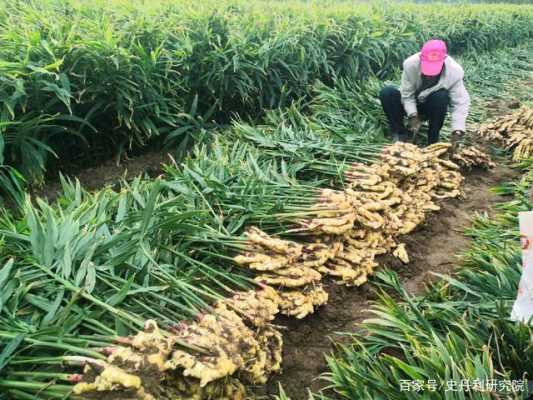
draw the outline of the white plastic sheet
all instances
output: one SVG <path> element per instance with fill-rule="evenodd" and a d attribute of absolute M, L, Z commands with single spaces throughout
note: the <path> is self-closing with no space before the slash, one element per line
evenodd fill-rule
<path fill-rule="evenodd" d="M 520 237 L 522 252 L 522 263 L 523 269 L 516 300 L 513 306 L 511 315 L 511 319 L 518 321 L 528 322 L 533 315 L 533 211 L 528 212 L 519 212 Z"/>

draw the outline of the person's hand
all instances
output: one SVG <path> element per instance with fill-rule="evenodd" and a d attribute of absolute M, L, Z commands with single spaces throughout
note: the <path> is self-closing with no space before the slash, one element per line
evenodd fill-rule
<path fill-rule="evenodd" d="M 452 147 L 452 151 L 456 151 L 458 148 L 464 137 L 464 132 L 460 130 L 454 130 L 451 135 L 450 142 L 451 140 Z"/>
<path fill-rule="evenodd" d="M 421 121 L 418 115 L 419 114 L 414 113 L 408 117 L 408 129 L 413 133 L 418 133 L 421 127 Z"/>

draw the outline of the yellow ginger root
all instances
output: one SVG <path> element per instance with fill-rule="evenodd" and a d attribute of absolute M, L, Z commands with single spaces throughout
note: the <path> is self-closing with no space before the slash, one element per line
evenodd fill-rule
<path fill-rule="evenodd" d="M 397 232 L 401 235 L 408 234 L 415 230 L 424 220 L 423 214 L 421 217 L 420 214 L 408 213 L 406 218 L 401 229 Z"/>
<path fill-rule="evenodd" d="M 417 173 L 419 169 L 423 166 L 423 162 L 426 161 L 426 156 L 422 153 L 418 147 L 412 144 L 398 142 L 396 144 L 386 147 L 380 156 L 383 163 L 388 164 L 391 177 L 393 177 L 397 180 Z"/>
<path fill-rule="evenodd" d="M 350 257 L 353 257 L 355 262 L 360 257 L 364 258 L 371 248 L 375 254 L 377 252 L 381 253 L 394 246 L 394 242 L 389 235 L 385 235 L 383 231 L 379 231 L 367 230 L 363 236 L 343 235 L 346 242 L 344 252 L 340 253 L 338 258 L 344 258 L 350 262 Z"/>
<path fill-rule="evenodd" d="M 517 129 L 512 132 L 506 139 L 505 143 L 506 149 L 511 149 L 516 146 L 519 146 L 524 140 L 528 140 L 531 136 L 531 130 L 527 130 L 520 128 L 522 129 Z"/>
<path fill-rule="evenodd" d="M 197 380 L 183 377 L 172 377 L 172 382 L 170 382 L 177 392 L 173 398 L 177 400 L 246 400 L 246 390 L 243 384 L 235 378 L 231 377 L 227 377 L 223 379 L 212 382 L 203 387 L 202 388 Z"/>
<path fill-rule="evenodd" d="M 323 189 L 321 193 L 319 200 L 312 209 L 317 211 L 317 217 L 302 220 L 298 222 L 302 227 L 300 230 L 315 234 L 333 234 L 338 235 L 350 230 L 353 226 L 356 216 L 353 207 L 345 193 L 327 189 Z"/>
<path fill-rule="evenodd" d="M 92 392 L 98 392 L 131 389 L 137 390 L 141 389 L 141 381 L 140 377 L 129 373 L 118 367 L 108 364 L 103 369 L 95 378 L 94 382 L 81 382 L 76 384 L 73 389 L 73 393 L 77 395 Z M 92 367 L 88 366 L 87 365 L 85 373 L 89 373 Z"/>
<path fill-rule="evenodd" d="M 251 242 L 264 248 L 271 251 L 288 256 L 291 260 L 300 256 L 301 254 L 302 246 L 296 242 L 284 240 L 272 237 L 267 234 L 256 227 L 252 227 L 247 230 L 246 235 Z"/>
<path fill-rule="evenodd" d="M 467 168 L 480 167 L 489 168 L 493 168 L 495 165 L 491 160 L 489 155 L 481 150 L 474 146 L 466 146 L 468 147 L 463 147 L 460 151 L 452 155 L 452 160 L 456 163 L 463 167 Z"/>
<path fill-rule="evenodd" d="M 266 368 L 268 353 L 267 354 L 268 349 L 262 348 L 258 347 L 254 348 L 254 352 L 250 358 L 248 364 L 246 364 L 241 368 L 239 372 L 239 376 L 242 380 L 247 382 L 251 384 L 264 384 L 268 379 L 269 375 L 271 371 L 267 370 Z"/>
<path fill-rule="evenodd" d="M 323 274 L 332 276 L 340 279 L 339 284 L 347 284 L 348 286 L 352 286 L 351 283 L 357 281 L 362 275 L 359 270 L 358 266 L 344 260 L 340 259 L 336 259 L 329 262 L 325 265 L 320 267 L 319 270 Z"/>
<path fill-rule="evenodd" d="M 353 163 L 350 167 L 345 174 L 347 181 L 353 184 L 367 186 L 372 186 L 377 185 L 382 182 L 384 178 L 388 177 L 388 172 L 380 165 L 374 164 L 369 166 L 364 164 L 358 163 Z"/>
<path fill-rule="evenodd" d="M 144 328 L 144 332 L 141 332 L 133 337 L 131 344 L 135 348 L 139 350 L 146 350 L 155 347 L 159 347 L 163 346 L 165 350 L 170 350 L 174 344 L 172 340 L 162 334 L 155 320 L 146 320 Z"/>
<path fill-rule="evenodd" d="M 293 316 L 298 319 L 302 319 L 308 315 L 313 313 L 316 307 L 327 303 L 328 298 L 328 294 L 323 288 L 321 284 L 308 286 L 300 291 L 281 291 L 279 294 L 281 298 L 280 309 L 282 314 L 289 316 Z"/>
<path fill-rule="evenodd" d="M 368 211 L 361 207 L 357 210 L 356 221 L 362 225 L 369 228 L 374 229 L 378 229 L 383 226 L 385 222 L 382 216 L 377 212 L 372 212 Z"/>
<path fill-rule="evenodd" d="M 458 189 L 461 185 L 464 179 L 462 175 L 458 171 L 450 170 L 444 170 L 440 172 L 440 181 L 438 186 L 453 189 Z"/>
<path fill-rule="evenodd" d="M 364 191 L 359 190 L 355 190 L 350 187 L 346 189 L 346 193 L 348 196 L 352 206 L 357 207 L 364 204 L 367 209 L 369 209 L 368 202 L 373 202 L 381 204 L 387 204 L 388 198 L 395 198 L 402 194 L 398 190 L 396 185 L 391 182 L 386 182 L 381 186 L 376 188 L 381 190 L 372 191 L 368 190 Z"/>
<path fill-rule="evenodd" d="M 165 337 L 161 332 L 156 322 L 152 320 L 145 321 L 145 328 L 144 332 L 140 332 L 134 336 L 131 342 L 132 347 L 146 355 L 146 361 L 150 364 L 156 365 L 160 371 L 163 371 L 165 367 L 165 362 L 173 348 L 175 341 L 173 337 Z M 116 352 L 111 355 L 110 360 L 121 357 L 124 361 L 127 360 L 130 362 L 136 358 L 134 354 L 130 354 L 130 358 L 126 359 L 126 351 L 121 352 Z"/>
<path fill-rule="evenodd" d="M 251 321 L 255 327 L 260 327 L 264 326 L 274 319 L 275 315 L 279 312 L 278 306 L 281 301 L 279 294 L 271 287 L 266 285 L 259 289 L 236 293 L 233 297 L 221 300 L 214 305 L 215 310 L 222 308 L 227 308 L 245 316 L 247 320 Z"/>
<path fill-rule="evenodd" d="M 272 373 L 276 373 L 281 370 L 282 354 L 282 350 L 283 342 L 281 333 L 271 327 L 264 327 L 257 332 L 256 337 L 258 341 L 254 357 L 250 358 L 248 363 L 239 371 L 239 377 L 244 381 L 250 384 L 265 384 Z"/>
<path fill-rule="evenodd" d="M 412 187 L 412 190 L 418 191 L 425 192 L 429 191 L 438 185 L 440 176 L 439 171 L 440 168 L 432 168 L 428 167 L 423 169 L 415 176 L 410 177 L 409 180 L 402 185 L 407 190 Z"/>
<path fill-rule="evenodd" d="M 262 382 L 272 373 L 280 370 L 281 356 L 281 335 L 269 323 L 277 312 L 281 299 L 273 288 L 265 286 L 256 291 L 241 292 L 233 298 L 220 300 L 210 309 L 211 314 L 200 315 L 196 320 L 171 329 L 174 335 L 162 334 L 155 321 L 146 321 L 145 330 L 130 338 L 121 338 L 119 342 L 126 345 L 103 349 L 109 354 L 107 361 L 97 364 L 98 374 L 94 374 L 92 366 L 86 365 L 88 380 L 75 385 L 75 392 L 81 394 L 100 391 L 117 392 L 117 398 L 121 398 L 119 392 L 127 391 L 140 400 L 155 400 L 162 391 L 169 391 L 177 398 L 205 400 L 224 399 L 245 399 L 244 386 L 230 377 L 241 371 L 255 383 Z M 250 365 L 255 365 L 252 375 L 248 369 Z M 201 353 L 190 349 L 199 347 Z M 176 347 L 177 343 L 188 345 Z"/>
<path fill-rule="evenodd" d="M 226 311 L 219 308 L 216 315 L 206 314 L 201 316 L 197 323 L 186 326 L 178 335 L 179 340 L 206 350 L 209 354 L 201 355 L 196 355 L 184 350 L 175 350 L 166 364 L 167 369 L 183 369 L 183 376 L 199 378 L 201 387 L 215 380 L 231 375 L 243 365 L 248 354 L 255 344 L 253 333 L 233 311 Z"/>
<path fill-rule="evenodd" d="M 504 137 L 495 126 L 491 124 L 486 124 L 488 125 L 483 125 L 477 128 L 476 134 L 486 141 L 495 141 L 502 142 L 504 141 Z"/>
<path fill-rule="evenodd" d="M 515 137 L 510 139 L 515 139 L 513 144 L 506 146 L 509 148 L 515 146 L 514 143 L 518 143 L 515 148 L 513 154 L 513 158 L 512 156 L 513 161 L 520 161 L 529 158 L 533 155 L 533 130 L 530 129 L 527 133 L 527 139 L 525 134 L 518 142 Z"/>
<path fill-rule="evenodd" d="M 487 140 L 496 140 L 504 142 L 507 149 L 514 149 L 513 156 L 513 161 L 520 161 L 533 155 L 533 108 L 525 106 L 515 113 L 501 117 L 490 123 L 481 125 L 477 130 L 477 135 Z"/>
<path fill-rule="evenodd" d="M 359 264 L 355 265 L 341 259 L 336 259 L 329 262 L 324 266 L 320 267 L 319 271 L 323 273 L 340 279 L 339 284 L 343 284 L 347 286 L 359 286 L 366 282 L 368 278 L 368 276 L 378 264 L 373 259 L 373 257 L 370 257 Z"/>
<path fill-rule="evenodd" d="M 304 286 L 311 283 L 316 282 L 321 280 L 321 274 L 311 268 L 300 266 L 292 266 L 288 268 L 275 271 L 277 274 L 269 273 L 264 273 L 256 276 L 255 281 L 261 283 L 292 288 L 297 287 Z"/>
<path fill-rule="evenodd" d="M 521 108 L 517 114 L 517 118 L 519 123 L 523 126 L 527 128 L 533 128 L 533 108 L 525 106 Z"/>
<path fill-rule="evenodd" d="M 436 204 L 432 201 L 426 201 L 421 205 L 420 209 L 425 212 L 430 211 L 438 211 L 442 208 Z"/>
<path fill-rule="evenodd" d="M 514 113 L 500 117 L 489 123 L 481 124 L 476 131 L 477 135 L 485 139 L 490 140 L 506 139 L 515 132 L 519 132 L 528 129 L 533 129 L 533 108 L 525 106 L 521 108 L 521 109 Z"/>
<path fill-rule="evenodd" d="M 176 369 L 183 368 L 183 375 L 186 377 L 193 377 L 200 380 L 200 386 L 202 387 L 211 382 L 232 374 L 239 368 L 226 352 L 219 353 L 214 357 L 209 358 L 205 363 L 197 362 L 196 357 L 188 353 L 181 351 L 176 351 L 173 355 L 170 365 Z M 216 359 L 216 365 L 211 361 Z"/>
<path fill-rule="evenodd" d="M 357 216 L 353 211 L 337 217 L 325 218 L 318 218 L 307 220 L 301 220 L 300 223 L 302 230 L 312 234 L 319 235 L 323 234 L 328 235 L 339 235 L 352 229 Z"/>
<path fill-rule="evenodd" d="M 269 375 L 281 371 L 283 341 L 282 334 L 277 330 L 272 327 L 266 327 L 257 332 L 258 348 L 264 349 L 267 354 L 265 369 Z"/>
<path fill-rule="evenodd" d="M 412 220 L 416 220 L 420 223 L 424 222 L 425 217 L 425 213 L 429 211 L 436 211 L 440 209 L 433 201 L 432 195 L 438 189 L 433 189 L 426 191 L 419 191 L 411 192 L 410 196 L 411 200 L 409 211 L 404 214 L 405 218 L 409 218 Z"/>
<path fill-rule="evenodd" d="M 114 391 L 135 390 L 135 398 L 143 400 L 155 400 L 154 396 L 148 392 L 149 387 L 143 381 L 143 374 L 151 370 L 151 379 L 154 383 L 161 379 L 166 368 L 165 364 L 173 349 L 175 342 L 174 338 L 164 336 L 160 331 L 155 321 L 148 320 L 145 324 L 145 331 L 129 338 L 122 338 L 118 341 L 128 346 L 116 346 L 103 349 L 108 355 L 107 362 L 102 362 L 97 368 L 99 374 L 95 374 L 93 363 L 86 366 L 85 375 L 89 377 L 89 382 L 81 382 L 73 388 L 77 394 L 102 391 Z"/>
<path fill-rule="evenodd" d="M 350 212 L 335 217 L 317 218 L 312 219 L 308 221 L 301 221 L 301 225 L 305 227 L 307 231 L 312 231 L 317 234 L 341 234 L 351 229 L 352 228 L 356 218 L 356 214 L 354 212 Z"/>
<path fill-rule="evenodd" d="M 247 265 L 251 269 L 259 271 L 270 271 L 278 269 L 284 267 L 290 262 L 287 256 L 276 254 L 271 255 L 269 254 L 264 254 L 258 253 L 248 252 L 243 255 L 239 255 L 234 258 L 235 262 L 240 265 Z M 264 250 L 258 249 L 253 249 L 258 251 L 262 251 Z"/>
<path fill-rule="evenodd" d="M 299 222 L 302 228 L 294 230 L 314 237 L 315 243 L 304 244 L 300 255 L 296 258 L 274 262 L 272 252 L 252 251 L 235 260 L 252 268 L 252 261 L 256 256 L 262 264 L 252 269 L 260 271 L 255 280 L 279 287 L 291 288 L 304 287 L 320 280 L 320 273 L 335 276 L 347 284 L 361 284 L 376 266 L 375 256 L 394 250 L 403 261 L 408 259 L 404 246 L 395 244 L 395 237 L 410 232 L 424 222 L 428 212 L 441 209 L 435 200 L 460 195 L 460 187 L 463 180 L 457 164 L 444 158 L 449 156 L 451 144 L 447 143 L 438 143 L 423 149 L 408 143 L 398 143 L 383 149 L 380 161 L 371 165 L 353 164 L 346 173 L 347 187 L 345 191 L 322 189 L 318 201 L 311 209 L 317 216 Z M 314 310 L 300 289 L 288 292 L 281 307 L 282 312 L 291 307 L 287 302 L 293 302 L 293 314 L 301 316 Z M 317 271 L 316 275 L 310 272 L 311 267 Z M 269 235 L 263 234 L 262 239 L 266 240 Z"/>
<path fill-rule="evenodd" d="M 337 258 L 340 259 L 344 260 L 353 264 L 357 264 L 362 262 L 365 256 L 364 250 L 348 244 L 344 246 L 344 250 L 337 255 Z"/>
<path fill-rule="evenodd" d="M 394 237 L 410 232 L 423 223 L 428 212 L 440 209 L 433 199 L 460 196 L 459 189 L 463 179 L 456 164 L 440 157 L 448 156 L 450 143 L 438 143 L 423 149 L 409 143 L 398 143 L 384 149 L 380 161 L 372 165 L 353 164 L 346 173 L 348 187 L 344 192 L 327 189 L 321 191 L 318 202 L 310 209 L 317 212 L 316 217 L 299 222 L 303 228 L 298 231 L 317 236 L 316 242 L 302 245 L 300 256 L 290 259 L 275 256 L 283 252 L 250 251 L 235 260 L 261 272 L 255 277 L 256 281 L 287 288 L 303 287 L 320 280 L 319 274 L 314 275 L 309 269 L 314 268 L 320 273 L 337 276 L 346 284 L 359 284 L 365 281 L 367 276 L 376 267 L 375 256 L 395 249 L 396 254 L 403 260 L 408 259 L 403 245 L 396 246 Z M 288 292 L 284 299 L 293 302 L 292 309 L 301 309 L 305 303 L 307 312 L 313 312 L 301 290 Z M 258 244 L 270 238 L 264 233 L 253 243 Z M 330 237 L 341 237 L 344 244 L 338 240 L 331 241 Z M 337 247 L 336 251 L 331 250 L 333 242 Z M 294 315 L 304 315 L 293 310 Z M 260 264 L 252 266 L 253 261 Z M 283 304 L 282 311 L 287 307 Z"/>
<path fill-rule="evenodd" d="M 392 164 L 400 164 L 406 161 L 406 160 L 416 162 L 423 162 L 425 159 L 419 147 L 413 144 L 409 143 L 401 142 L 396 143 L 386 147 L 382 152 L 380 157 L 385 163 Z"/>
<path fill-rule="evenodd" d="M 389 238 L 384 235 L 383 232 L 373 231 L 367 233 L 365 240 L 368 244 L 368 248 L 377 249 L 381 249 L 390 244 L 389 242 Z"/>
<path fill-rule="evenodd" d="M 238 265 L 246 266 L 252 270 L 261 271 L 274 271 L 286 267 L 291 263 L 298 259 L 302 254 L 303 246 L 295 242 L 272 237 L 255 227 L 250 227 L 246 233 L 247 237 L 254 244 L 249 246 L 244 254 L 240 254 L 233 258 Z"/>
<path fill-rule="evenodd" d="M 349 177 L 349 181 L 355 182 L 358 186 L 363 187 L 371 187 L 375 185 L 378 185 L 382 180 L 382 178 L 378 175 L 365 175 L 352 172 L 347 172 L 347 176 Z"/>
<path fill-rule="evenodd" d="M 439 165 L 448 169 L 455 170 L 460 170 L 460 166 L 454 162 L 449 160 L 443 159 L 439 159 L 437 162 Z"/>
<path fill-rule="evenodd" d="M 404 263 L 406 264 L 409 263 L 409 257 L 405 247 L 405 245 L 403 242 L 401 245 L 400 243 L 394 251 L 393 250 L 393 255 L 399 259 Z"/>
<path fill-rule="evenodd" d="M 383 228 L 383 232 L 389 235 L 396 234 L 403 226 L 403 221 L 399 218 L 403 215 L 403 211 L 396 209 L 389 209 L 384 212 L 384 216 L 386 223 Z"/>
<path fill-rule="evenodd" d="M 318 243 L 311 243 L 304 246 L 301 258 L 299 265 L 312 268 L 322 265 L 328 260 L 335 257 L 338 249 L 330 244 Z"/>
<path fill-rule="evenodd" d="M 308 293 L 307 293 L 315 307 L 323 305 L 327 303 L 329 296 L 327 292 L 323 289 L 322 285 L 314 285 L 309 291 Z"/>
<path fill-rule="evenodd" d="M 442 200 L 442 199 L 459 197 L 461 194 L 460 190 L 444 191 L 446 190 L 438 190 L 433 193 L 432 192 L 432 197 L 436 199 Z"/>
<path fill-rule="evenodd" d="M 439 157 L 445 154 L 449 151 L 451 147 L 451 143 L 438 142 L 440 143 L 435 143 L 421 150 L 426 155 L 428 155 L 433 158 L 435 157 Z"/>
<path fill-rule="evenodd" d="M 147 365 L 147 360 L 144 354 L 130 347 L 117 346 L 113 348 L 113 350 L 108 359 L 108 362 L 115 365 L 126 365 L 130 366 L 132 370 L 139 370 Z M 153 360 L 160 370 L 164 370 L 164 365 L 160 365 L 159 360 Z"/>

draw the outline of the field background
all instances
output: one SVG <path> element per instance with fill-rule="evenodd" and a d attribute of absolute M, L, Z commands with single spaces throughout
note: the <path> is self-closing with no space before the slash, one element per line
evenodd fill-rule
<path fill-rule="evenodd" d="M 286 107 L 296 101 L 304 108 L 318 82 L 332 88 L 341 79 L 366 85 L 370 78 L 384 79 L 392 76 L 404 58 L 418 49 L 420 43 L 433 36 L 447 40 L 452 55 L 484 51 L 529 41 L 532 36 L 531 7 L 497 5 L 449 6 L 441 4 L 417 5 L 386 3 L 359 4 L 348 2 L 217 2 L 199 1 L 193 6 L 187 1 L 48 1 L 3 1 L 0 13 L 0 122 L 2 165 L 16 168 L 27 180 L 40 182 L 49 164 L 56 169 L 71 162 L 90 164 L 130 151 L 164 143 L 176 149 L 186 150 L 201 131 L 229 123 L 237 117 L 251 122 L 262 118 L 267 110 Z"/>

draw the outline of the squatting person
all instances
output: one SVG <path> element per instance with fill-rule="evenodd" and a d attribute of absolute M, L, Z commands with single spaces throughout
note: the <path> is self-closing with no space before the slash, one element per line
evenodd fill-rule
<path fill-rule="evenodd" d="M 463 81 L 464 75 L 463 69 L 452 57 L 448 56 L 445 42 L 441 40 L 430 40 L 423 45 L 421 51 L 411 56 L 404 61 L 401 82 L 399 90 L 393 86 L 384 87 L 380 93 L 380 100 L 390 125 L 391 136 L 394 141 L 403 140 L 408 140 L 410 133 L 416 133 L 420 128 L 422 120 L 428 120 L 429 124 L 428 135 L 428 143 L 432 144 L 439 141 L 439 135 L 449 106 L 451 110 L 452 142 L 456 142 L 463 136 L 470 103 L 470 98 Z M 408 116 L 408 126 L 407 131 L 404 125 L 404 116 Z"/>

